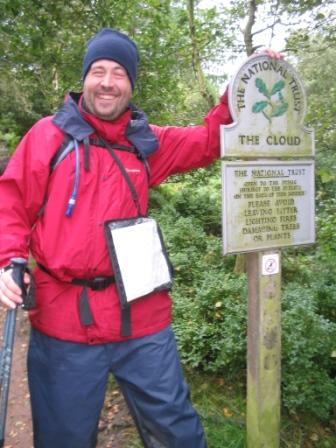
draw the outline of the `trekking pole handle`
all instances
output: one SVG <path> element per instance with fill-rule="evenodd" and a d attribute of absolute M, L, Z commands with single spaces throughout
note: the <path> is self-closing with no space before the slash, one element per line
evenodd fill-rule
<path fill-rule="evenodd" d="M 27 293 L 26 288 L 24 282 L 24 275 L 27 265 L 27 260 L 23 258 L 16 257 L 11 259 L 12 270 L 12 274 L 11 274 L 14 281 L 20 288 L 22 292 L 23 308 L 26 299 Z"/>

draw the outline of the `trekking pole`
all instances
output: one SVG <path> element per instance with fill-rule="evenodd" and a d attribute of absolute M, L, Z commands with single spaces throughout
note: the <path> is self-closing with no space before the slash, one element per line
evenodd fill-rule
<path fill-rule="evenodd" d="M 3 345 L 0 354 L 0 448 L 4 447 L 5 435 L 5 429 L 8 403 L 9 393 L 10 379 L 13 351 L 15 331 L 16 321 L 17 309 L 18 308 L 7 310 L 4 327 L 3 336 Z M 27 261 L 22 258 L 11 258 L 12 277 L 16 284 L 21 288 L 23 301 L 22 306 L 23 309 L 29 309 L 34 306 L 32 293 L 26 291 L 23 279 L 27 266 Z"/>
<path fill-rule="evenodd" d="M 1 350 L 0 380 L 0 448 L 4 447 L 5 430 L 7 411 L 9 392 L 10 375 L 12 360 L 16 319 L 17 309 L 7 310 L 6 317 L 3 338 L 3 346 Z"/>

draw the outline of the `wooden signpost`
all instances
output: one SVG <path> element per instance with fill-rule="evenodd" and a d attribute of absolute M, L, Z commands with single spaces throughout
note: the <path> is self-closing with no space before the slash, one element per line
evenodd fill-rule
<path fill-rule="evenodd" d="M 233 124 L 221 126 L 223 230 L 223 254 L 246 253 L 248 282 L 248 343 L 247 368 L 247 448 L 278 448 L 280 443 L 281 324 L 281 248 L 315 243 L 314 174 L 314 131 L 305 127 L 303 122 L 306 111 L 306 98 L 302 83 L 295 69 L 285 61 L 274 60 L 265 55 L 257 55 L 251 57 L 238 71 L 229 86 L 229 101 Z"/>

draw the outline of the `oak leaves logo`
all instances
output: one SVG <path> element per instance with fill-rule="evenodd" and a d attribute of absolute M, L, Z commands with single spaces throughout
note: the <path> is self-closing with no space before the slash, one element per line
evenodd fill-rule
<path fill-rule="evenodd" d="M 263 94 L 267 99 L 262 101 L 257 101 L 252 107 L 252 113 L 262 113 L 268 121 L 272 122 L 272 117 L 277 117 L 285 114 L 288 109 L 288 104 L 285 100 L 281 91 L 282 91 L 285 86 L 285 82 L 281 80 L 275 83 L 270 91 L 268 89 L 266 85 L 262 79 L 256 78 L 255 84 L 259 92 Z"/>

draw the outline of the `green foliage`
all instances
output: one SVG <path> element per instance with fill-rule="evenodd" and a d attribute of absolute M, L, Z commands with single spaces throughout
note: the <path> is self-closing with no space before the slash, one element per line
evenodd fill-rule
<path fill-rule="evenodd" d="M 336 347 L 336 295 L 335 278 L 336 272 L 335 253 L 325 252 L 322 246 L 318 249 L 305 250 L 296 249 L 284 252 L 283 261 L 283 277 L 285 285 L 282 301 L 283 307 L 282 315 L 283 355 L 282 375 L 283 379 L 283 396 L 284 404 L 291 413 L 297 413 L 304 412 L 316 415 L 320 418 L 325 420 L 329 418 L 334 406 L 336 389 L 335 369 L 336 369 L 335 351 Z"/>
<path fill-rule="evenodd" d="M 238 279 L 223 273 L 220 281 L 218 280 L 220 273 L 208 270 L 201 280 L 199 288 L 195 290 L 193 299 L 180 296 L 176 290 L 174 294 L 176 311 L 175 328 L 181 351 L 183 360 L 187 365 L 210 372 L 220 372 L 223 368 L 227 375 L 244 370 L 244 357 L 246 346 L 246 335 L 244 329 L 246 325 L 246 302 L 244 298 L 246 288 L 244 278 Z M 187 300 L 191 302 L 186 304 Z"/>
<path fill-rule="evenodd" d="M 336 227 L 336 202 L 335 198 L 328 198 L 318 205 L 322 209 L 317 219 L 318 233 L 318 238 L 321 248 L 321 250 L 328 254 L 330 259 L 335 259 L 336 247 L 335 235 Z"/>
<path fill-rule="evenodd" d="M 334 79 L 336 47 L 332 46 L 329 47 L 324 37 L 320 35 L 309 41 L 310 51 L 303 51 L 298 53 L 298 68 L 305 85 L 308 99 L 308 111 L 306 119 L 306 123 L 310 126 L 315 129 L 318 146 L 318 153 L 322 154 L 335 148 L 336 142 L 336 130 L 334 117 L 336 113 L 336 89 Z M 318 161 L 322 163 L 323 159 Z M 329 159 L 326 163 L 330 163 Z"/>
<path fill-rule="evenodd" d="M 317 154 L 316 167 L 316 210 L 317 246 L 309 250 L 298 249 L 287 251 L 283 259 L 283 274 L 285 285 L 283 301 L 283 401 L 288 410 L 293 413 L 308 412 L 326 420 L 333 409 L 336 397 L 336 382 L 335 378 L 336 366 L 335 356 L 336 294 L 335 282 L 336 250 L 335 240 L 336 224 L 335 216 L 336 206 L 335 198 L 336 132 L 334 120 L 336 99 L 333 79 L 335 67 L 335 48 L 327 44 L 327 36 L 322 34 L 306 39 L 311 51 L 298 52 L 298 68 L 305 85 L 308 97 L 308 112 L 306 118 L 307 125 L 315 129 Z"/>
<path fill-rule="evenodd" d="M 85 44 L 90 37 L 102 27 L 116 28 L 129 34 L 137 43 L 141 60 L 134 100 L 156 124 L 184 124 L 197 123 L 208 107 L 199 90 L 192 67 L 192 54 L 186 3 L 156 0 L 119 2 L 112 0 L 99 0 L 91 1 L 77 0 L 50 2 L 42 2 L 38 0 L 1 0 L 0 39 L 0 92 L 3 100 L 0 105 L 0 117 L 7 117 L 7 123 L 0 119 L 0 130 L 5 133 L 16 127 L 20 136 L 39 118 L 53 113 L 59 106 L 68 90 L 81 90 L 81 65 Z M 230 47 L 232 33 L 225 30 L 226 17 L 218 18 L 212 9 L 196 10 L 196 33 L 202 62 L 210 60 L 216 52 L 217 59 L 222 60 L 218 49 Z"/>
<path fill-rule="evenodd" d="M 326 5 L 334 3 L 333 2 L 329 0 L 281 0 L 281 2 L 280 2 L 290 13 L 301 14 L 305 12 L 309 12 L 315 8 L 321 6 L 322 4 Z M 321 12 L 317 14 L 321 15 L 316 17 L 317 19 L 325 17 L 323 16 L 325 15 Z"/>
<path fill-rule="evenodd" d="M 319 298 L 314 290 L 302 285 L 290 283 L 286 287 L 283 296 L 283 318 L 282 322 L 283 342 L 283 350 L 284 354 L 282 367 L 283 401 L 285 405 L 292 413 L 311 412 L 320 418 L 327 420 L 336 400 L 336 381 L 333 370 L 336 364 L 331 357 L 332 353 L 336 348 L 336 323 L 329 320 L 319 313 Z"/>
<path fill-rule="evenodd" d="M 308 112 L 306 118 L 306 123 L 315 130 L 317 155 L 316 160 L 316 185 L 317 231 L 319 250 L 331 259 L 326 262 L 331 265 L 335 259 L 335 240 L 336 222 L 335 218 L 336 204 L 335 200 L 336 192 L 336 128 L 335 124 L 336 108 L 336 90 L 334 81 L 336 50 L 335 46 L 329 46 L 325 35 L 319 34 L 309 40 L 310 52 L 304 51 L 298 53 L 298 67 L 306 88 L 308 99 Z"/>
<path fill-rule="evenodd" d="M 0 147 L 4 147 L 10 153 L 15 149 L 19 141 L 19 136 L 14 132 L 8 132 L 4 133 L 0 131 Z"/>

